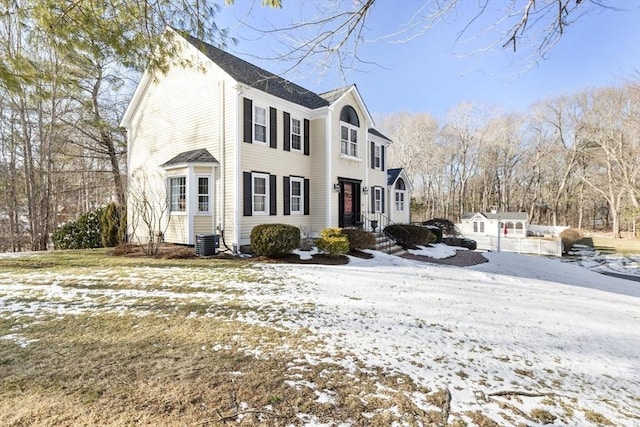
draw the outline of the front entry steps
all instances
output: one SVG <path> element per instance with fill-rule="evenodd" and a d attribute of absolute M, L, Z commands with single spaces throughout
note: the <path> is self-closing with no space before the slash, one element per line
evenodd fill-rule
<path fill-rule="evenodd" d="M 402 247 L 396 244 L 396 242 L 390 239 L 383 233 L 376 233 L 376 241 L 375 250 L 398 256 L 402 256 L 408 252 L 402 248 Z"/>

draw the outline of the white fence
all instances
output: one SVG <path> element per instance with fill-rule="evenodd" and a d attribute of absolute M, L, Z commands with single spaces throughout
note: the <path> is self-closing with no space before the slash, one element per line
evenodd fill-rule
<path fill-rule="evenodd" d="M 500 251 L 543 255 L 562 256 L 562 244 L 561 240 L 550 240 L 535 238 L 520 238 L 502 237 L 499 239 Z M 477 249 L 489 250 L 494 251 L 498 251 L 498 236 L 475 236 L 471 238 L 477 242 Z"/>

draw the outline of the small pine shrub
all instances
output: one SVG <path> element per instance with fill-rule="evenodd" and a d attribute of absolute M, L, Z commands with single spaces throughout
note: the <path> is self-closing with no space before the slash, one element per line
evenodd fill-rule
<path fill-rule="evenodd" d="M 294 226 L 285 224 L 261 224 L 253 228 L 250 235 L 251 248 L 254 253 L 259 256 L 264 256 L 272 258 L 278 258 L 283 257 L 288 254 L 293 250 L 299 247 L 300 243 L 300 229 Z"/>
<path fill-rule="evenodd" d="M 569 252 L 572 248 L 574 244 L 581 240 L 583 236 L 580 230 L 573 228 L 569 228 L 564 230 L 560 233 L 560 237 L 562 241 L 563 247 L 563 252 L 565 253 Z"/>
<path fill-rule="evenodd" d="M 124 242 L 124 238 L 126 230 L 126 213 L 125 208 L 114 203 L 109 203 L 100 217 L 101 231 L 101 241 L 103 247 L 114 247 Z"/>
<path fill-rule="evenodd" d="M 347 229 L 343 229 L 343 234 L 348 238 L 350 251 L 361 249 L 370 249 L 374 248 L 376 243 L 376 239 L 373 233 L 363 230 L 355 228 L 349 228 Z"/>
<path fill-rule="evenodd" d="M 436 241 L 436 237 L 430 232 L 428 228 L 421 226 L 409 224 L 393 224 L 385 227 L 384 232 L 397 242 L 397 243 L 406 248 L 414 248 L 419 245 L 423 246 Z"/>
<path fill-rule="evenodd" d="M 102 246 L 101 235 L 101 228 L 100 219 L 105 209 L 101 208 L 81 215 L 76 221 L 70 221 L 55 230 L 52 235 L 54 247 L 61 250 L 70 249 L 87 249 L 98 248 Z"/>
<path fill-rule="evenodd" d="M 349 241 L 340 228 L 326 228 L 321 231 L 321 237 L 317 242 L 317 247 L 331 257 L 337 257 L 345 254 L 349 252 Z"/>

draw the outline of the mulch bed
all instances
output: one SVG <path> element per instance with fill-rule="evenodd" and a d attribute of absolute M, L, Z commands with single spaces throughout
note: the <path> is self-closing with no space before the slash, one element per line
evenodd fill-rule
<path fill-rule="evenodd" d="M 332 257 L 322 254 L 316 254 L 310 259 L 301 259 L 297 254 L 290 254 L 284 257 L 275 259 L 264 257 L 236 257 L 226 251 L 207 258 L 215 259 L 219 259 L 271 263 L 302 264 L 331 265 L 344 265 L 350 263 L 347 256 Z M 405 254 L 402 257 L 409 259 L 438 264 L 458 266 L 463 267 L 475 265 L 484 263 L 489 261 L 480 253 L 471 251 L 457 251 L 455 256 L 443 259 L 437 259 L 421 255 Z M 192 247 L 180 245 L 163 244 L 159 252 L 155 257 L 167 259 L 182 259 L 197 258 Z M 145 256 L 141 248 L 137 245 L 129 245 L 114 249 L 114 255 L 118 256 L 139 257 Z M 374 255 L 361 251 L 352 251 L 348 255 L 370 260 Z"/>
<path fill-rule="evenodd" d="M 452 257 L 442 259 L 438 259 L 420 255 L 416 255 L 408 253 L 401 255 L 404 258 L 437 264 L 457 266 L 460 267 L 464 267 L 476 265 L 488 262 L 488 261 L 481 253 L 472 251 L 463 251 L 456 251 L 456 255 Z"/>

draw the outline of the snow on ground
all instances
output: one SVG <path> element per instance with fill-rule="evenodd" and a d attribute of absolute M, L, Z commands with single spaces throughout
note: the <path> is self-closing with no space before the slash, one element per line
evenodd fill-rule
<path fill-rule="evenodd" d="M 297 355 L 301 364 L 331 362 L 352 370 L 364 368 L 408 375 L 415 382 L 432 390 L 447 389 L 451 392 L 451 413 L 463 417 L 471 411 L 479 411 L 499 421 L 507 403 L 528 414 L 535 408 L 545 408 L 556 417 L 555 425 L 592 425 L 587 420 L 588 410 L 600 414 L 618 426 L 636 426 L 640 416 L 640 283 L 604 276 L 561 260 L 507 253 L 485 253 L 490 262 L 469 268 L 435 265 L 374 252 L 374 259 L 351 258 L 349 265 L 335 266 L 279 264 L 259 264 L 268 282 L 231 283 L 227 286 L 245 291 L 241 294 L 207 291 L 207 279 L 194 279 L 194 270 L 176 268 L 118 271 L 119 287 L 130 281 L 130 289 L 92 289 L 90 282 L 108 280 L 108 270 L 81 279 L 79 288 L 63 284 L 79 278 L 37 276 L 38 285 L 19 282 L 34 279 L 33 273 L 20 278 L 0 272 L 0 316 L 35 315 L 41 310 L 58 313 L 94 310 L 105 301 L 119 311 L 135 310 L 137 298 L 211 300 L 237 298 L 253 309 L 237 315 L 244 321 L 298 330 L 305 327 L 317 340 L 316 350 Z M 146 291 L 139 283 L 162 274 L 163 290 Z M 172 290 L 172 286 L 194 285 L 199 292 L 182 293 Z M 525 393 L 513 399 L 487 398 L 503 392 Z M 412 398 L 418 407 L 428 407 L 425 396 L 415 392 Z M 331 403 L 333 397 L 327 390 L 317 390 L 317 399 Z M 513 424 L 533 424 L 512 411 Z M 3 336 L 28 346 L 21 336 Z M 26 304 L 15 302 L 23 295 L 28 296 Z"/>
<path fill-rule="evenodd" d="M 578 244 L 573 247 L 570 253 L 573 257 L 568 260 L 574 261 L 581 266 L 600 273 L 614 273 L 632 276 L 640 277 L 640 255 L 630 256 L 626 256 L 618 254 L 603 254 L 596 250 L 588 246 Z"/>
<path fill-rule="evenodd" d="M 469 250 L 466 248 L 446 245 L 446 244 L 441 243 L 439 244 L 434 244 L 430 247 L 419 246 L 419 249 L 407 249 L 410 254 L 426 256 L 436 259 L 442 259 L 451 257 L 456 255 L 456 251 L 463 250 Z"/>

